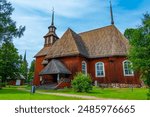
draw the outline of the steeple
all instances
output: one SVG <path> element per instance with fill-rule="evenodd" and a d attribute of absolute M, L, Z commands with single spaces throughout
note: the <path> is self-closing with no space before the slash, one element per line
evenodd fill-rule
<path fill-rule="evenodd" d="M 54 32 L 56 29 L 56 27 L 54 25 L 54 7 L 52 10 L 52 17 L 51 24 L 48 28 L 48 29 L 53 28 L 55 28 Z"/>
<path fill-rule="evenodd" d="M 111 21 L 112 26 L 114 23 L 113 12 L 111 0 L 110 1 L 110 9 Z"/>
<path fill-rule="evenodd" d="M 59 39 L 57 35 L 56 34 L 56 27 L 54 25 L 54 9 L 53 7 L 52 14 L 51 25 L 48 27 L 49 31 L 44 37 L 45 38 L 45 42 L 44 46 L 49 46 L 53 45 L 56 40 Z"/>
<path fill-rule="evenodd" d="M 52 19 L 51 26 L 55 25 L 54 24 L 54 7 L 52 10 Z"/>

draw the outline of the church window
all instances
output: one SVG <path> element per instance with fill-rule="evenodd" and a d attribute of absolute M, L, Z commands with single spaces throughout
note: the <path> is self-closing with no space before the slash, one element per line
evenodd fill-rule
<path fill-rule="evenodd" d="M 84 61 L 82 61 L 82 73 L 87 74 L 87 63 Z"/>
<path fill-rule="evenodd" d="M 95 69 L 96 77 L 105 77 L 105 73 L 104 64 L 103 62 L 99 62 L 95 64 Z"/>
<path fill-rule="evenodd" d="M 132 64 L 129 60 L 125 60 L 124 62 L 123 60 L 123 68 L 124 76 L 134 76 L 134 72 L 132 68 Z"/>

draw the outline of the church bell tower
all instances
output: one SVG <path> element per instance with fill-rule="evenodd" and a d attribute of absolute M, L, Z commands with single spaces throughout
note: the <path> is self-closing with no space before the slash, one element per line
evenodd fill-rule
<path fill-rule="evenodd" d="M 54 44 L 56 40 L 57 41 L 59 39 L 57 35 L 56 34 L 56 27 L 54 25 L 54 9 L 52 12 L 52 18 L 51 25 L 48 27 L 49 31 L 44 37 L 45 40 L 44 47 L 50 46 Z"/>

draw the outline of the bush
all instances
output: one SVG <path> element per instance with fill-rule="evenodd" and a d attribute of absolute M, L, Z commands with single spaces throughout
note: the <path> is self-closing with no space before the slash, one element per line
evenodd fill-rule
<path fill-rule="evenodd" d="M 0 83 L 0 87 L 6 87 L 7 83 Z"/>
<path fill-rule="evenodd" d="M 74 79 L 71 84 L 72 84 L 73 89 L 77 92 L 90 92 L 88 91 L 92 90 L 92 81 L 90 76 L 88 75 L 86 75 L 82 73 L 77 73 L 75 77 L 74 78 Z"/>

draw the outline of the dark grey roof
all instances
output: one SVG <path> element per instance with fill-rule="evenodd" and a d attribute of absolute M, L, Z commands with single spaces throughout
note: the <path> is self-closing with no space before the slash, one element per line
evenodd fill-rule
<path fill-rule="evenodd" d="M 41 71 L 39 75 L 43 75 L 56 74 L 71 74 L 71 72 L 66 68 L 64 64 L 59 61 L 59 60 L 54 59 L 52 60 L 51 60 L 47 66 Z"/>

